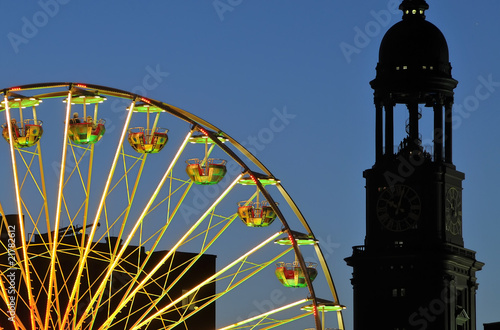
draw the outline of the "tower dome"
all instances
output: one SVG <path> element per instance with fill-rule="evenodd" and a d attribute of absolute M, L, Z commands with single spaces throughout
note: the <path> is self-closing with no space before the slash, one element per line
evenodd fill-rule
<path fill-rule="evenodd" d="M 445 37 L 437 27 L 425 19 L 425 11 L 430 6 L 423 0 L 404 0 L 399 9 L 403 10 L 403 19 L 388 30 L 382 40 L 379 52 L 379 62 L 376 69 L 377 71 L 376 78 L 370 82 L 376 93 L 401 93 L 405 94 L 415 92 L 441 92 L 447 95 L 451 95 L 458 82 L 451 77 L 451 66 L 449 60 L 448 46 Z"/>

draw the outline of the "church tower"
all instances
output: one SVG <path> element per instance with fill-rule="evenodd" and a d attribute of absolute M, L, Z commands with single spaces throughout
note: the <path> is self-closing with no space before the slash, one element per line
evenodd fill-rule
<path fill-rule="evenodd" d="M 476 274 L 484 264 L 476 260 L 474 251 L 465 248 L 462 234 L 462 183 L 465 174 L 456 170 L 452 157 L 452 110 L 454 90 L 458 82 L 452 78 L 446 39 L 438 28 L 425 19 L 425 12 L 429 7 L 425 0 L 404 0 L 399 8 L 403 11 L 403 18 L 386 32 L 380 46 L 376 77 L 370 84 L 374 91 L 375 115 L 375 165 L 363 173 L 366 180 L 366 235 L 364 245 L 353 247 L 353 254 L 345 260 L 353 268 L 354 314 L 354 330 L 383 329 L 431 329 L 476 330 L 476 291 L 478 286 Z M 423 146 L 423 132 L 426 140 L 432 141 L 431 145 Z M 398 117 L 407 116 L 407 120 L 396 123 Z"/>

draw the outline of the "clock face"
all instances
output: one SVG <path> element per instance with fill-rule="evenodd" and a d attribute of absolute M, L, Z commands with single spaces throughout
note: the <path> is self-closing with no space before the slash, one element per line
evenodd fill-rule
<path fill-rule="evenodd" d="M 420 216 L 421 208 L 421 203 L 417 193 L 410 187 L 405 185 L 396 185 L 394 186 L 385 188 L 380 194 L 376 205 L 377 217 L 378 219 L 385 228 L 391 231 L 400 232 L 416 228 L 418 220 Z"/>
<path fill-rule="evenodd" d="M 461 234 L 462 230 L 462 207 L 461 194 L 459 190 L 453 187 L 448 189 L 446 196 L 445 220 L 445 224 L 446 230 L 450 232 L 453 235 L 457 235 Z"/>

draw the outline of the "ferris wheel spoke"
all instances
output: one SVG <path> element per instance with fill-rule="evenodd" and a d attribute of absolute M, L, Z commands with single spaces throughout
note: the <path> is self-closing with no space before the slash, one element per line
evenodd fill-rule
<path fill-rule="evenodd" d="M 263 328 L 259 328 L 262 330 L 266 329 L 270 329 L 293 321 L 298 319 L 312 314 L 314 312 L 310 312 L 291 318 L 280 321 L 275 319 L 270 319 L 266 324 L 264 321 L 268 320 L 271 315 L 275 314 L 280 312 L 297 306 L 302 305 L 311 299 L 302 299 L 281 307 L 272 310 L 253 317 L 247 319 L 234 324 L 223 328 L 220 328 L 217 330 L 243 329 L 248 328 L 254 329 L 255 326 L 264 323 L 264 325 L 271 324 L 270 326 Z M 258 323 L 246 326 L 243 325 L 258 320 Z"/>
<path fill-rule="evenodd" d="M 46 221 L 46 229 L 49 234 L 51 231 L 50 216 L 48 204 L 48 199 L 46 187 L 45 176 L 44 170 L 42 153 L 40 143 L 37 143 L 36 150 L 38 157 L 39 170 L 41 194 L 43 201 L 43 206 L 42 208 L 45 215 Z M 49 244 L 53 243 L 51 235 L 48 235 Z M 37 111 L 33 110 L 34 116 L 36 121 L 36 112 Z M 39 212 L 42 213 L 42 210 Z"/>
<path fill-rule="evenodd" d="M 130 231 L 126 239 L 122 244 L 119 252 L 112 255 L 112 259 L 105 275 L 102 280 L 97 290 L 97 294 L 92 298 L 86 309 L 82 314 L 77 325 L 79 328 L 87 316 L 91 308 L 95 302 L 103 292 L 106 286 L 107 281 L 116 267 L 120 259 L 125 252 L 135 234 L 142 224 L 143 221 L 157 196 L 165 183 L 171 174 L 171 172 L 187 144 L 192 133 L 192 131 L 190 131 L 182 142 L 178 150 L 157 186 L 146 206 Z M 133 110 L 129 110 L 131 115 L 132 111 Z"/>
<path fill-rule="evenodd" d="M 50 320 L 50 312 L 52 305 L 53 287 L 57 285 L 55 270 L 57 256 L 58 240 L 58 236 L 61 218 L 61 211 L 63 200 L 63 191 L 65 178 L 66 158 L 67 150 L 66 145 L 68 138 L 69 118 L 70 120 L 72 90 L 70 89 L 67 93 L 67 97 L 65 118 L 64 133 L 62 143 L 62 152 L 60 166 L 58 191 L 56 204 L 57 202 L 54 226 L 54 232 L 48 232 L 48 236 L 53 235 L 52 239 L 51 260 L 49 268 L 49 286 L 48 290 L 44 324 L 43 328 L 47 330 Z"/>
<path fill-rule="evenodd" d="M 172 220 L 176 214 L 183 202 L 187 194 L 192 186 L 192 182 L 186 186 L 184 191 L 182 195 L 173 210 L 169 215 L 164 225 L 156 232 L 151 235 L 148 240 L 155 238 L 155 240 L 149 251 L 150 251 L 138 269 L 134 281 L 136 281 L 138 277 L 144 270 L 153 252 L 155 252 L 161 239 L 166 232 Z M 128 290 L 125 295 L 129 293 Z M 144 244 L 148 241 L 145 241 Z"/>
<path fill-rule="evenodd" d="M 18 152 L 20 158 L 26 169 L 26 171 L 22 180 L 20 184 L 20 189 L 22 192 L 25 183 L 29 175 L 32 178 L 36 185 L 36 181 L 32 172 L 31 169 L 32 164 L 36 156 L 36 154 L 29 152 L 23 151 L 19 149 L 15 150 Z M 23 154 L 25 153 L 25 152 L 30 154 L 31 158 L 28 162 Z"/>
<path fill-rule="evenodd" d="M 81 147 L 74 144 L 68 139 L 67 146 L 71 151 L 71 159 L 74 163 L 75 165 L 67 176 L 63 187 L 66 187 L 76 172 L 78 173 L 78 177 L 80 180 L 80 185 L 81 183 L 83 189 L 85 190 L 86 188 L 84 180 L 81 169 L 80 168 L 80 163 L 82 162 L 90 148 L 86 147 Z M 75 149 L 79 150 L 83 150 L 82 154 L 78 155 Z"/>
<path fill-rule="evenodd" d="M 201 246 L 200 253 L 205 253 L 208 249 L 223 233 L 232 223 L 236 219 L 238 215 L 234 214 L 228 217 L 222 215 L 218 215 L 214 213 L 211 213 L 210 220 L 207 225 L 207 229 L 195 234 L 185 241 L 181 246 L 190 242 L 202 236 L 203 240 Z M 208 234 L 215 230 L 215 228 L 223 225 L 222 229 L 217 232 L 211 240 L 207 243 Z M 220 220 L 218 221 L 213 221 L 214 216 Z"/>
<path fill-rule="evenodd" d="M 135 198 L 146 162 L 147 158 L 147 154 L 144 154 L 141 161 L 132 190 L 129 189 L 128 174 L 127 176 L 128 171 L 126 167 L 125 158 L 123 163 L 124 165 L 124 175 L 126 183 L 127 201 L 128 201 L 123 218 L 121 227 L 119 231 L 118 240 L 119 242 L 121 239 L 131 211 L 133 202 Z M 118 248 L 118 245 L 116 245 L 114 254 Z M 123 149 L 122 145 L 122 154 L 124 154 Z M 109 235 L 109 227 L 107 231 Z M 132 165 L 135 166 L 136 162 Z"/>
<path fill-rule="evenodd" d="M 301 252 L 293 237 L 291 230 L 282 213 L 280 209 L 279 209 L 271 196 L 264 187 L 260 180 L 256 179 L 252 173 L 244 163 L 235 153 L 216 138 L 214 133 L 212 132 L 201 129 L 203 133 L 211 137 L 214 142 L 237 162 L 243 166 L 245 170 L 249 172 L 251 177 L 270 205 L 277 216 L 281 221 L 285 229 L 289 233 L 297 258 L 297 260 L 303 273 L 307 275 L 307 268 Z M 305 276 L 305 280 L 311 296 L 312 298 L 314 309 L 317 309 L 316 294 L 315 296 L 314 288 L 312 285 L 311 279 L 307 276 Z M 318 313 L 315 313 L 315 323 L 318 330 L 321 326 L 321 322 Z"/>
<path fill-rule="evenodd" d="M 186 187 L 183 194 L 172 212 L 168 218 L 164 226 L 156 232 L 151 235 L 147 240 L 140 243 L 145 244 L 150 240 L 152 240 L 156 235 L 156 238 L 146 257 L 142 262 L 135 273 L 135 277 L 131 280 L 130 280 L 128 285 L 126 285 L 127 289 L 123 296 L 128 295 L 132 289 L 133 284 L 138 283 L 138 279 L 139 275 L 143 273 L 146 266 L 149 260 L 159 243 L 163 235 L 166 231 L 173 217 L 174 217 L 182 203 L 185 197 L 189 191 L 192 185 L 191 181 Z M 170 191 L 169 198 L 172 192 Z M 136 247 L 140 249 L 140 246 Z"/>
<path fill-rule="evenodd" d="M 131 155 L 127 154 L 123 151 L 123 147 L 122 145 L 121 155 L 123 166 L 123 170 L 124 170 L 123 174 L 114 184 L 109 190 L 108 194 L 111 194 L 119 185 L 123 181 L 125 181 L 127 195 L 127 199 L 130 199 L 129 178 L 132 174 L 130 173 L 138 164 L 142 167 L 145 162 L 147 154 L 142 155 L 139 157 L 135 157 Z M 127 167 L 127 159 L 131 159 L 135 161 L 131 165 Z M 137 180 L 140 179 L 140 175 L 137 175 Z"/>
<path fill-rule="evenodd" d="M 88 166 L 87 175 L 87 183 L 85 187 L 85 204 L 82 225 L 82 231 L 81 246 L 85 246 L 86 233 L 85 229 L 87 228 L 88 215 L 89 209 L 89 205 L 90 193 L 92 174 L 93 167 L 94 151 L 94 144 L 91 144 L 90 149 Z"/>
<path fill-rule="evenodd" d="M 118 160 L 120 153 L 120 149 L 125 139 L 126 130 L 129 125 L 132 116 L 135 103 L 134 99 L 129 108 L 129 112 L 124 123 L 120 138 L 106 182 L 105 186 L 103 190 L 95 218 L 82 256 L 79 262 L 79 266 L 74 285 L 69 298 L 66 310 L 63 317 L 61 327 L 65 327 L 68 321 L 69 314 L 73 309 L 73 301 L 77 295 L 80 282 L 80 277 L 87 262 L 87 258 L 90 252 L 90 248 L 97 228 L 99 223 L 99 219 L 101 215 L 113 176 Z M 71 101 L 70 93 L 67 100 L 68 104 L 68 110 L 66 114 L 67 118 L 67 122 L 69 122 L 69 112 Z M 65 134 L 65 139 L 67 139 L 67 127 L 66 125 Z"/>
<path fill-rule="evenodd" d="M 246 259 L 241 260 L 240 268 L 235 272 L 220 278 L 223 279 L 226 277 L 230 278 L 229 284 L 227 285 L 225 290 L 221 291 L 221 296 L 229 292 L 255 275 L 262 270 L 278 260 L 293 250 L 293 248 L 288 248 L 283 251 L 277 255 L 273 258 L 265 262 L 257 263 L 253 263 L 245 268 L 243 266 L 247 265 Z M 249 274 L 240 279 L 236 278 L 241 274 L 247 273 L 250 272 Z"/>
<path fill-rule="evenodd" d="M 179 179 L 174 179 L 171 175 L 169 178 L 169 191 L 167 196 L 149 209 L 148 214 L 150 213 L 160 206 L 166 202 L 167 204 L 167 214 L 166 218 L 172 220 L 174 214 L 176 214 L 183 201 L 193 184 L 192 180 L 187 181 Z M 183 189 L 181 188 L 185 188 L 185 190 L 181 197 L 179 202 L 174 206 L 172 205 L 171 200 L 172 196 Z M 178 187 L 173 187 L 174 180 L 181 183 Z"/>
<path fill-rule="evenodd" d="M 177 242 L 165 255 L 145 277 L 128 296 L 124 297 L 119 304 L 117 309 L 115 311 L 111 316 L 108 321 L 104 322 L 101 329 L 109 325 L 110 320 L 114 318 L 115 316 L 132 298 L 155 274 L 159 270 L 163 263 L 167 261 L 178 248 L 204 220 L 208 215 L 213 208 L 227 195 L 238 182 L 243 175 L 244 174 L 240 174 L 221 194 L 200 218 L 196 222 Z"/>
<path fill-rule="evenodd" d="M 190 296 L 204 286 L 210 283 L 222 274 L 223 274 L 229 269 L 230 269 L 244 260 L 255 252 L 268 244 L 280 235 L 281 235 L 281 232 L 278 232 L 273 235 L 256 246 L 246 253 L 229 264 L 194 287 L 183 294 L 178 298 L 174 300 L 170 303 L 156 312 L 149 316 L 144 320 L 139 323 L 136 323 L 130 330 L 136 330 L 147 324 L 165 312 L 172 308 L 184 299 Z M 238 181 L 240 178 L 238 176 Z"/>
<path fill-rule="evenodd" d="M 4 95 L 4 104 L 6 116 L 9 139 L 9 145 L 14 181 L 15 195 L 17 203 L 18 220 L 21 238 L 22 252 L 22 258 L 19 264 L 23 266 L 21 271 L 27 287 L 28 303 L 30 314 L 30 321 L 32 328 L 35 328 L 38 320 L 37 306 L 35 305 L 31 289 L 31 285 L 29 264 L 27 248 L 27 244 L 24 238 L 26 237 L 24 221 L 23 222 L 22 202 L 18 175 L 16 158 L 13 135 L 13 129 L 11 121 L 9 101 L 7 95 Z"/>
<path fill-rule="evenodd" d="M 84 146 L 75 144 L 68 138 L 66 148 L 70 150 L 70 160 L 74 165 L 66 177 L 64 182 L 62 199 L 67 220 L 69 224 L 61 234 L 60 240 L 69 234 L 81 235 L 80 247 L 85 245 L 85 228 L 87 227 L 89 203 L 93 161 L 94 153 L 94 144 Z M 80 230 L 76 224 L 77 218 L 82 218 L 82 223 Z M 84 160 L 87 156 L 89 158 L 87 168 L 85 168 Z M 67 201 L 71 202 L 76 205 L 71 208 Z M 73 181 L 79 182 L 73 185 L 69 186 Z M 81 200 L 79 205 L 76 203 Z M 79 185 L 80 189 L 76 189 Z"/>
<path fill-rule="evenodd" d="M 236 217 L 236 214 L 224 220 L 225 224 L 213 238 L 206 245 L 204 240 L 201 250 L 195 257 L 194 256 L 191 260 L 184 268 L 177 277 L 178 278 L 173 279 L 169 286 L 163 290 L 164 294 L 168 293 L 182 278 L 193 266 L 203 255 L 222 234 L 232 223 Z M 210 228 L 205 231 L 198 235 L 205 233 L 205 240 Z M 158 301 L 163 297 L 161 295 Z"/>
<path fill-rule="evenodd" d="M 287 254 L 293 250 L 293 248 L 289 248 L 277 255 L 273 258 L 267 261 L 263 262 L 259 264 L 253 264 L 249 267 L 243 268 L 246 262 L 246 259 L 242 260 L 240 266 L 236 272 L 227 275 L 221 274 L 218 278 L 213 281 L 218 282 L 227 278 L 231 278 L 226 288 L 213 296 L 214 297 L 209 297 L 199 301 L 190 302 L 190 304 L 196 303 L 197 308 L 193 311 L 183 317 L 183 319 L 173 323 L 172 328 L 178 325 L 182 322 L 191 317 L 219 299 L 239 286 L 255 276 L 255 275 Z M 237 276 L 244 273 L 248 273 L 247 275 L 240 279 L 236 281 Z M 188 309 L 184 305 L 182 307 Z"/>
<path fill-rule="evenodd" d="M 38 145 L 36 152 L 32 152 L 22 149 L 16 149 L 18 155 L 24 167 L 20 168 L 19 162 L 16 162 L 17 166 L 17 172 L 19 173 L 21 169 L 24 169 L 23 179 L 21 181 L 19 190 L 21 199 L 22 209 L 26 212 L 24 213 L 28 218 L 32 231 L 27 238 L 27 245 L 29 247 L 34 235 L 39 234 L 41 229 L 39 225 L 43 215 L 45 215 L 47 225 L 49 222 L 49 216 L 45 183 L 43 172 L 43 165 L 40 147 Z M 33 205 L 31 208 L 25 201 L 24 195 L 28 194 L 24 192 L 29 188 L 27 183 L 31 183 L 38 194 L 30 194 L 28 198 L 29 203 Z M 35 159 L 38 159 L 39 167 L 39 178 L 34 171 L 35 164 L 34 166 Z M 36 195 L 41 197 L 41 207 L 37 210 L 35 200 Z M 29 158 L 25 157 L 25 155 L 31 156 Z"/>

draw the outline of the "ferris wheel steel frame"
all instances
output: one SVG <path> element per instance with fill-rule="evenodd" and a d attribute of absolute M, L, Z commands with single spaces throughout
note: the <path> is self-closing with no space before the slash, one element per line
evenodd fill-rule
<path fill-rule="evenodd" d="M 106 330 L 128 304 L 133 301 L 137 293 L 143 290 L 162 265 L 167 262 L 190 237 L 207 217 L 212 221 L 215 208 L 244 176 L 249 176 L 269 204 L 281 222 L 283 228 L 196 286 L 168 304 L 154 311 L 156 303 L 161 301 L 180 278 L 176 279 L 162 294 L 153 299 L 147 309 L 135 323 L 130 325 L 130 329 L 140 329 L 169 310 L 176 309 L 176 305 L 219 277 L 231 277 L 225 273 L 237 265 L 242 268 L 249 256 L 281 235 L 288 235 L 290 247 L 270 260 L 259 265 L 247 266 L 250 273 L 242 279 L 237 279 L 238 271 L 234 274 L 227 289 L 204 302 L 203 306 L 210 304 L 288 253 L 293 251 L 302 273 L 307 274 L 307 266 L 292 229 L 274 200 L 261 181 L 261 177 L 271 178 L 279 191 L 311 239 L 335 305 L 339 327 L 343 329 L 342 306 L 339 301 L 330 271 L 320 247 L 310 227 L 294 201 L 282 185 L 262 163 L 242 145 L 222 130 L 201 118 L 177 107 L 155 100 L 114 88 L 90 84 L 60 82 L 24 85 L 2 90 L 3 103 L 9 139 L 9 147 L 20 235 L 21 249 L 15 249 L 17 264 L 24 284 L 32 282 L 31 276 L 37 276 L 42 284 L 47 280 L 46 293 L 47 299 L 45 311 L 38 311 L 37 300 L 41 293 L 35 296 L 30 288 L 26 289 L 28 301 L 23 303 L 29 308 L 31 329 L 49 329 L 57 326 L 61 329 L 86 329 L 88 317 L 97 315 L 99 306 L 106 302 L 105 291 L 109 282 L 137 232 L 142 232 L 143 219 L 161 203 L 156 200 L 165 184 L 174 179 L 172 172 L 194 132 L 200 132 L 213 142 L 210 151 L 217 146 L 243 169 L 216 199 L 145 277 L 138 276 L 144 271 L 151 254 L 141 261 L 141 265 L 115 310 L 108 313 L 109 317 L 97 330 Z M 89 221 L 89 199 L 93 170 L 94 144 L 83 146 L 69 143 L 69 124 L 64 124 L 55 214 L 50 215 L 47 194 L 41 146 L 38 142 L 34 152 L 16 148 L 11 119 L 11 108 L 17 108 L 10 97 L 22 91 L 44 90 L 56 88 L 68 89 L 31 96 L 37 100 L 60 98 L 66 99 L 65 123 L 71 123 L 72 99 L 76 95 L 97 92 L 101 95 L 129 100 L 130 102 L 113 158 L 98 204 L 94 219 Z M 118 241 L 122 238 L 148 155 L 143 154 L 135 159 L 133 164 L 127 168 L 125 158 L 134 158 L 126 154 L 123 147 L 137 102 L 159 110 L 153 123 L 153 130 L 157 125 L 160 112 L 165 112 L 192 125 L 190 129 L 129 232 L 121 246 L 116 245 L 110 256 L 109 265 L 98 286 L 92 293 L 86 307 L 80 304 L 80 282 L 89 271 L 86 267 L 95 239 L 101 240 L 122 219 Z M 317 297 L 310 276 L 305 276 L 309 297 L 221 329 L 243 329 L 249 322 L 260 320 L 258 324 L 270 329 L 306 316 L 313 315 L 316 329 L 324 329 L 321 318 L 322 302 Z M 84 247 L 77 267 L 72 270 L 74 282 L 59 286 L 56 273 L 61 271 L 57 262 L 58 248 L 63 244 L 61 239 L 70 228 L 76 228 L 74 221 L 83 212 L 81 247 Z M 28 253 L 28 247 L 43 216 L 46 220 L 48 256 L 50 261 L 48 274 L 37 274 Z M 106 199 L 120 182 L 125 182 L 127 189 L 127 207 L 113 223 L 108 223 Z M 180 198 L 171 210 L 169 200 L 166 224 L 147 240 L 154 240 L 151 251 L 155 250 L 192 186 L 193 182 L 184 181 L 176 191 L 185 188 Z M 71 215 L 64 192 L 65 186 L 74 175 L 78 177 L 85 197 L 77 212 Z M 41 207 L 37 214 L 31 212 L 21 193 L 30 178 L 42 198 Z M 311 310 L 282 322 L 274 322 L 267 317 L 284 309 L 308 302 L 312 303 Z M 204 241 L 197 258 L 192 259 L 183 274 L 199 259 L 238 216 L 234 214 L 226 219 L 222 229 L 208 242 Z M 65 290 L 69 298 L 62 316 L 57 312 L 57 320 L 51 319 L 51 309 L 60 310 L 61 303 L 58 298 L 60 290 Z M 4 282 L 9 283 L 6 274 L 0 273 L 0 298 L 9 307 L 9 297 Z M 220 140 L 221 136 L 263 173 L 258 173 L 252 170 L 239 155 Z M 120 158 L 123 158 L 124 174 L 116 183 L 112 183 Z M 96 234 L 104 213 L 107 230 L 100 238 Z M 72 157 L 76 167 L 66 176 L 66 164 L 68 157 Z M 70 223 L 66 230 L 61 232 L 61 217 L 64 212 Z M 29 218 L 34 229 L 30 236 L 26 231 L 24 215 Z M 12 322 L 15 329 L 28 330 L 24 320 Z M 168 328 L 173 328 L 196 313 L 195 309 Z M 86 155 L 90 156 L 86 175 L 80 165 Z M 139 166 L 134 182 L 129 182 L 128 172 Z M 17 157 L 25 167 L 24 177 L 19 177 Z M 5 227 L 7 224 L 4 211 L 0 203 L 0 211 Z M 94 116 L 97 120 L 98 106 L 95 102 Z M 209 228 L 201 233 L 207 240 Z M 76 148 L 82 148 L 80 157 L 75 152 Z M 32 167 L 38 161 L 38 174 Z M 33 105 L 33 118 L 37 120 L 36 110 Z M 18 108 L 22 115 L 22 106 L 19 100 Z M 83 104 L 84 110 L 87 104 L 84 98 Z M 90 233 L 86 233 L 86 227 L 90 227 Z M 169 196 L 173 194 L 171 184 Z M 212 227 L 220 226 L 222 221 Z M 148 110 L 148 128 L 150 123 Z"/>

